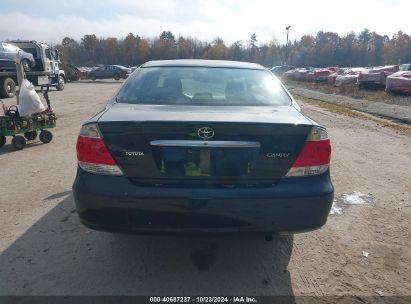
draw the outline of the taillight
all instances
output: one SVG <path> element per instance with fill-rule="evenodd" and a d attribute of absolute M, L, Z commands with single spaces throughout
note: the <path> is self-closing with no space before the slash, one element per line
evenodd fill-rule
<path fill-rule="evenodd" d="M 286 176 L 289 177 L 294 177 L 307 176 L 318 175 L 326 172 L 329 167 L 330 162 L 331 158 L 331 144 L 326 129 L 319 127 L 314 127 L 306 141 L 305 145 L 301 152 L 289 171 Z"/>
<path fill-rule="evenodd" d="M 96 174 L 113 175 L 123 175 L 122 171 L 117 165 L 109 151 L 102 137 L 96 124 L 87 124 L 82 127 L 79 134 L 76 147 L 77 151 L 78 165 L 79 163 L 80 168 L 88 172 Z"/>

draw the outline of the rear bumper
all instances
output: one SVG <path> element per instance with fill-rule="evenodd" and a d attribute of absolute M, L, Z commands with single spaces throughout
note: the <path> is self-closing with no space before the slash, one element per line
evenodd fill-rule
<path fill-rule="evenodd" d="M 124 177 L 105 176 L 91 174 L 79 169 L 73 187 L 74 200 L 81 222 L 87 226 L 97 230 L 127 232 L 172 232 L 211 233 L 230 232 L 273 233 L 292 233 L 316 229 L 325 224 L 332 204 L 334 191 L 328 172 L 320 176 L 305 178 L 296 178 L 284 179 L 272 187 L 256 188 L 204 188 L 189 186 L 185 188 L 175 187 L 137 186 Z"/>

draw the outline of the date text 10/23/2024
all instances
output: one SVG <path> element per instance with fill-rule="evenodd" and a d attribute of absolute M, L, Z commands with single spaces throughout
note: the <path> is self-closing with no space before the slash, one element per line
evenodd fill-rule
<path fill-rule="evenodd" d="M 150 297 L 150 303 L 259 303 L 255 297 L 245 297 L 241 296 L 225 297 L 200 296 L 199 296 L 195 297 Z"/>

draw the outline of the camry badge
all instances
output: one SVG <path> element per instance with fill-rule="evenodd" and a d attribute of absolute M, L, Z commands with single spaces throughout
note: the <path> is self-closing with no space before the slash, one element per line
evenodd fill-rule
<path fill-rule="evenodd" d="M 214 137 L 215 133 L 213 129 L 209 127 L 201 127 L 197 132 L 198 137 L 199 137 L 205 140 L 210 139 L 213 137 Z"/>

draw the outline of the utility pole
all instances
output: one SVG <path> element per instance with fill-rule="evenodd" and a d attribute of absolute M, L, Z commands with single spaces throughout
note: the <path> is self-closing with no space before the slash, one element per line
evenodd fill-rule
<path fill-rule="evenodd" d="M 291 25 L 290 25 L 285 28 L 287 32 L 287 36 L 286 49 L 286 53 L 284 63 L 285 66 L 287 64 L 288 56 L 288 45 L 289 35 L 289 31 L 291 27 Z"/>

